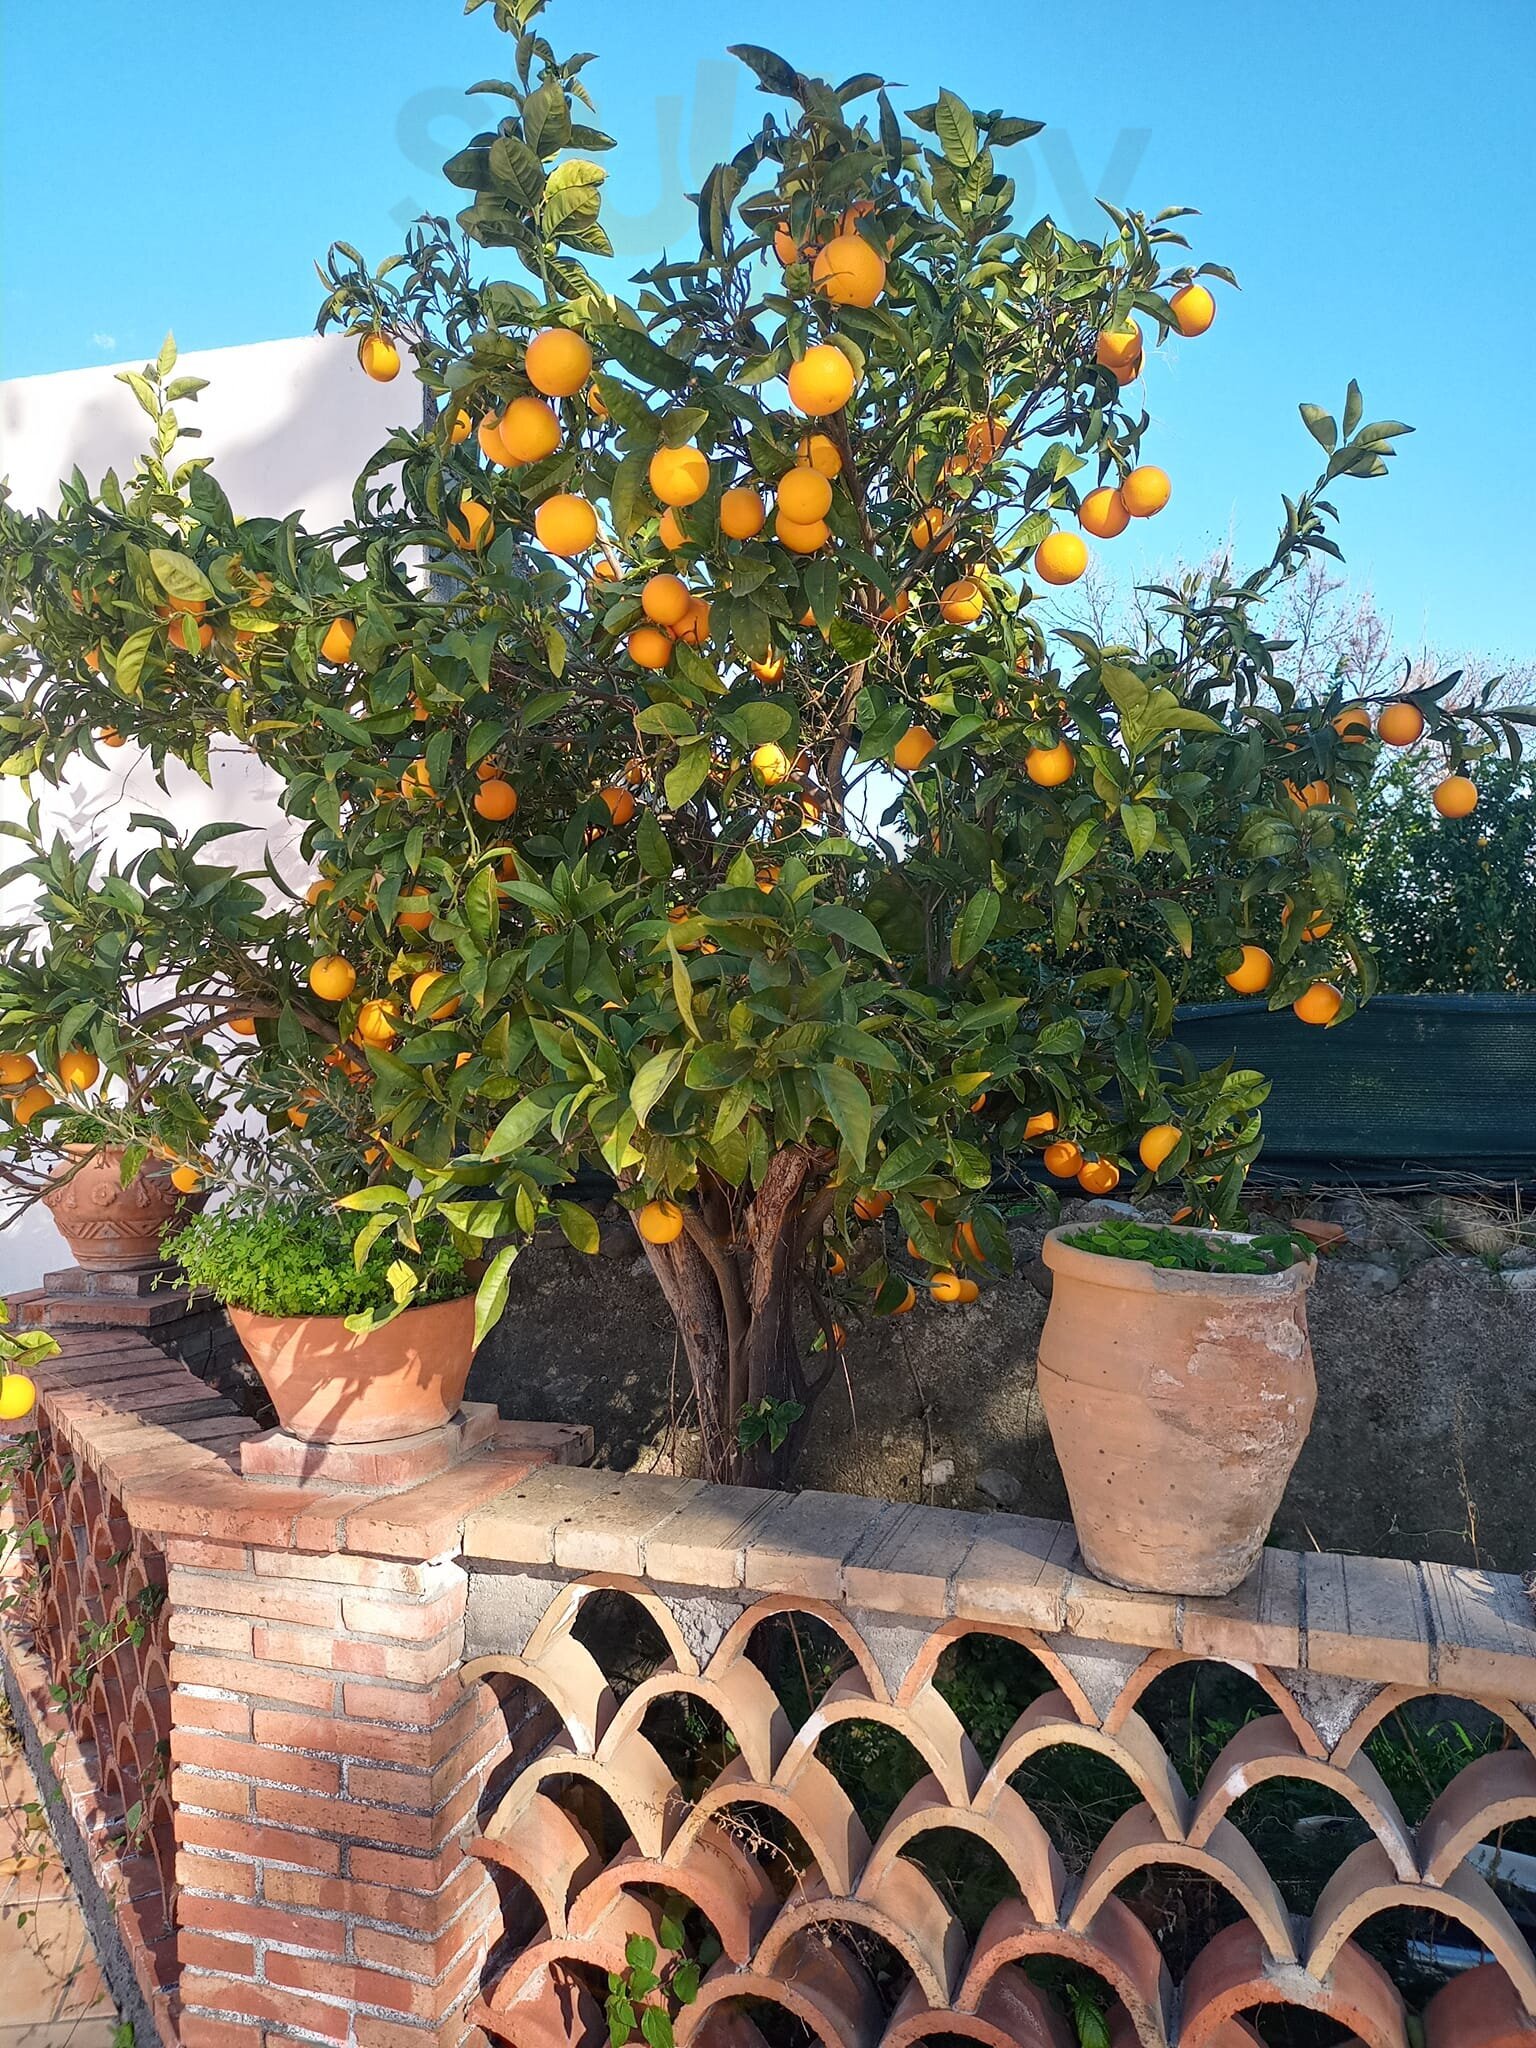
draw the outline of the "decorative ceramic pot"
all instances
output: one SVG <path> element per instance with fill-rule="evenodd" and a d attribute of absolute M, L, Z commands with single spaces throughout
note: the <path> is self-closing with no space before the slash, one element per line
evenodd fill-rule
<path fill-rule="evenodd" d="M 460 1407 L 474 1352 L 474 1295 L 410 1309 L 363 1336 L 350 1333 L 343 1317 L 271 1317 L 230 1306 L 229 1317 L 271 1399 L 283 1430 L 317 1444 L 366 1443 L 408 1437 L 444 1426 Z"/>
<path fill-rule="evenodd" d="M 1071 1502 L 1081 1554 L 1093 1574 L 1127 1588 L 1191 1595 L 1222 1595 L 1236 1587 L 1254 1566 L 1313 1418 L 1317 1391 L 1306 1317 L 1306 1296 L 1316 1269 L 1310 1260 L 1266 1275 L 1176 1271 L 1072 1247 L 1058 1228 L 1046 1236 L 1042 1255 L 1053 1276 L 1051 1307 L 1040 1341 L 1037 1385 Z"/>
<path fill-rule="evenodd" d="M 197 1202 L 182 1195 L 171 1186 L 170 1166 L 159 1160 L 147 1162 L 125 1187 L 120 1176 L 125 1147 L 114 1146 L 65 1145 L 66 1158 L 54 1172 L 54 1187 L 42 1197 L 79 1267 L 87 1271 L 123 1272 L 161 1264 L 160 1240 L 163 1227 Z"/>

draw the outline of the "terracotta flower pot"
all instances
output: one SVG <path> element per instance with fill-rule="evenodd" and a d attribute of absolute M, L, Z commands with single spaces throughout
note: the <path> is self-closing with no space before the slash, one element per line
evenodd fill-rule
<path fill-rule="evenodd" d="M 154 1266 L 161 1262 L 160 1239 L 164 1226 L 197 1202 L 172 1188 L 169 1166 L 160 1160 L 147 1162 L 125 1188 L 121 1179 L 122 1146 L 65 1145 L 66 1158 L 55 1171 L 55 1185 L 43 1198 L 79 1267 L 88 1271 L 119 1272 Z"/>
<path fill-rule="evenodd" d="M 270 1397 L 283 1430 L 313 1443 L 364 1443 L 412 1436 L 443 1426 L 460 1407 L 474 1352 L 474 1296 L 469 1295 L 412 1309 L 361 1337 L 349 1332 L 342 1317 L 269 1317 L 231 1306 L 229 1317 Z"/>
<path fill-rule="evenodd" d="M 1191 1595 L 1222 1595 L 1236 1587 L 1255 1564 L 1312 1420 L 1317 1392 L 1306 1318 L 1306 1295 L 1316 1268 L 1309 1260 L 1271 1274 L 1235 1275 L 1177 1271 L 1073 1248 L 1059 1228 L 1046 1236 L 1042 1254 L 1053 1275 L 1051 1307 L 1039 1346 L 1038 1388 L 1071 1502 L 1082 1556 L 1094 1575 L 1127 1588 Z"/>

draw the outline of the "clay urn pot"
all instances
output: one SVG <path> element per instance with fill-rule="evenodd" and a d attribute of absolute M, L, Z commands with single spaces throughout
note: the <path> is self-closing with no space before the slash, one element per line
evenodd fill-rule
<path fill-rule="evenodd" d="M 1046 1235 L 1042 1255 L 1053 1276 L 1051 1306 L 1039 1345 L 1038 1387 L 1069 1495 L 1083 1560 L 1096 1576 L 1128 1589 L 1214 1597 L 1232 1591 L 1254 1566 L 1311 1423 L 1317 1393 L 1305 1308 L 1316 1264 L 1306 1260 L 1269 1274 L 1227 1274 L 1173 1270 L 1073 1247 L 1059 1228 Z"/>
<path fill-rule="evenodd" d="M 120 1176 L 124 1146 L 71 1144 L 64 1146 L 65 1158 L 55 1170 L 53 1187 L 42 1197 L 79 1268 L 93 1272 L 124 1272 L 161 1265 L 160 1236 L 165 1225 L 199 1203 L 198 1197 L 185 1197 L 172 1187 L 168 1163 L 149 1160 L 125 1187 Z"/>
<path fill-rule="evenodd" d="M 280 1426 L 292 1435 L 316 1444 L 355 1444 L 404 1438 L 439 1428 L 452 1418 L 460 1406 L 474 1353 L 474 1295 L 412 1308 L 362 1336 L 349 1331 L 342 1316 L 273 1317 L 230 1306 L 229 1317 L 273 1404 Z"/>

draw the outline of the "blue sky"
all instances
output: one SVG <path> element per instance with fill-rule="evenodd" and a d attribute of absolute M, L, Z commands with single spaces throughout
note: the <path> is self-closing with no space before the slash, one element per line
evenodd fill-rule
<path fill-rule="evenodd" d="M 617 136 L 606 217 L 629 269 L 690 232 L 682 193 L 768 106 L 723 51 L 730 40 L 768 41 L 801 68 L 838 78 L 870 68 L 906 85 L 896 104 L 915 105 L 943 82 L 978 103 L 1047 120 L 1048 134 L 1009 157 L 1022 189 L 1074 231 L 1093 231 L 1095 192 L 1135 206 L 1198 205 L 1197 252 L 1239 273 L 1210 335 L 1166 351 L 1148 375 L 1152 455 L 1174 476 L 1173 505 L 1116 546 L 1115 565 L 1140 573 L 1234 535 L 1242 558 L 1268 548 L 1279 491 L 1310 481 L 1313 450 L 1294 409 L 1301 398 L 1337 407 L 1350 374 L 1361 378 L 1369 414 L 1415 424 L 1391 480 L 1339 487 L 1351 580 L 1374 590 L 1405 643 L 1472 649 L 1506 662 L 1536 657 L 1531 591 L 1536 286 L 1523 244 L 1536 193 L 1528 94 L 1536 63 L 1536 8 L 1527 0 L 1286 0 L 1097 0 L 1092 10 L 1028 0 L 978 0 L 963 9 L 910 0 L 779 0 L 772 10 L 719 0 L 672 0 L 657 10 L 626 0 L 558 0 L 545 20 L 556 46 L 600 51 L 588 74 L 604 126 Z M 211 347 L 308 331 L 318 296 L 312 261 L 337 236 L 381 257 L 414 211 L 451 206 L 436 167 L 496 102 L 461 99 L 462 86 L 507 67 L 489 7 L 465 21 L 454 0 L 270 0 L 256 12 L 221 0 L 160 0 L 151 15 L 113 0 L 71 0 L 67 6 L 6 5 L 0 31 L 0 377 L 146 355 L 170 326 L 184 347 Z"/>

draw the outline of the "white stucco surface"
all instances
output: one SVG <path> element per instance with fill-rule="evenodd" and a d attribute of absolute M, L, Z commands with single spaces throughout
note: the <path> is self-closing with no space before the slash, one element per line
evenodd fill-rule
<path fill-rule="evenodd" d="M 208 378 L 208 388 L 177 410 L 202 436 L 181 445 L 187 453 L 212 455 L 216 475 L 240 515 L 280 517 L 302 508 L 307 526 L 323 528 L 348 516 L 353 477 L 396 425 L 419 418 L 421 389 L 406 369 L 389 385 L 374 384 L 359 371 L 353 344 L 341 336 L 300 338 L 183 355 L 175 373 Z M 274 781 L 231 741 L 215 758 L 212 789 L 187 772 L 171 770 L 168 797 L 129 745 L 101 772 L 81 764 L 67 788 L 44 794 L 45 815 L 77 842 L 95 837 L 118 849 L 134 845 L 126 820 L 137 809 L 161 811 L 189 830 L 210 819 L 249 820 L 250 832 L 221 841 L 220 858 L 259 865 L 262 839 L 270 839 L 280 867 L 297 870 L 284 856 L 294 834 L 277 809 Z M 115 380 L 120 364 L 0 383 L 0 468 L 18 505 L 39 510 L 56 504 L 59 482 L 78 466 L 93 486 L 110 466 L 128 473 L 149 427 L 129 389 Z M 0 1230 L 0 1292 L 31 1286 L 46 1272 L 70 1262 L 46 1211 L 36 1206 Z M 0 784 L 0 816 L 22 816 L 25 804 L 17 785 Z M 0 917 L 25 916 L 26 894 L 13 891 L 0 904 Z"/>

